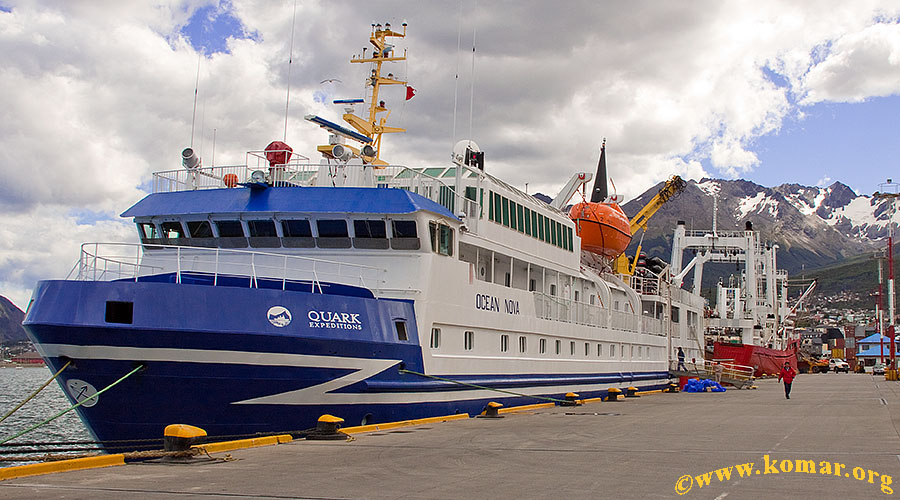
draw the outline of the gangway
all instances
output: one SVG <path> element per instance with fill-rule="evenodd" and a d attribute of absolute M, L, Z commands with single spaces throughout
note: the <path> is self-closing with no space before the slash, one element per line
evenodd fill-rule
<path fill-rule="evenodd" d="M 684 369 L 679 369 L 677 359 L 669 359 L 669 375 L 672 377 L 694 377 L 702 379 L 710 379 L 715 380 L 715 361 L 700 360 L 691 362 L 684 361 Z M 729 360 L 718 360 L 723 366 L 723 371 L 721 379 L 721 384 L 728 384 L 740 389 L 752 386 L 754 381 L 753 373 L 754 371 L 752 367 L 736 364 Z"/>

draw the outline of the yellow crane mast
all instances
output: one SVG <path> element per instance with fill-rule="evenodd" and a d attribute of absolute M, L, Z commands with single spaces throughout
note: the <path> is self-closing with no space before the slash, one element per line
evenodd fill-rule
<path fill-rule="evenodd" d="M 659 209 L 664 204 L 676 195 L 682 192 L 686 186 L 686 182 L 676 175 L 670 178 L 659 191 L 634 217 L 630 219 L 630 227 L 632 235 L 636 234 L 638 230 L 646 230 L 647 224 L 649 220 Z M 632 261 L 623 253 L 618 256 L 615 264 L 616 272 L 620 274 L 629 275 L 633 275 L 640 254 L 641 244 L 639 243 Z"/>

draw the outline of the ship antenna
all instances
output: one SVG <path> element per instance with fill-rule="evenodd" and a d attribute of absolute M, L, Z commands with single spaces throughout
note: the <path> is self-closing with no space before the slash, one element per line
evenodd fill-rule
<path fill-rule="evenodd" d="M 475 42 L 476 38 L 476 27 L 473 23 L 473 31 L 472 54 L 472 65 L 470 105 L 469 130 L 469 139 L 471 140 L 473 136 L 472 133 L 473 113 L 474 107 L 475 83 L 475 58 L 476 46 Z"/>
<path fill-rule="evenodd" d="M 286 143 L 286 138 L 288 123 L 288 117 L 290 94 L 291 76 L 292 58 L 294 38 L 294 33 L 296 13 L 296 0 L 293 7 L 292 24 L 290 46 L 289 58 L 286 101 L 285 110 L 284 140 Z"/>
<path fill-rule="evenodd" d="M 194 132 L 196 116 L 196 112 L 198 92 L 199 87 L 200 65 L 202 58 L 202 51 L 198 55 L 197 72 L 195 86 L 195 92 L 193 106 L 192 117 L 191 136 L 190 147 L 193 148 Z"/>
<path fill-rule="evenodd" d="M 460 57 L 459 57 L 461 45 L 461 13 L 458 13 L 458 37 L 456 63 L 456 67 L 454 95 L 454 99 L 453 122 L 452 126 L 451 149 L 456 141 L 456 132 L 458 108 L 458 93 L 459 75 Z"/>

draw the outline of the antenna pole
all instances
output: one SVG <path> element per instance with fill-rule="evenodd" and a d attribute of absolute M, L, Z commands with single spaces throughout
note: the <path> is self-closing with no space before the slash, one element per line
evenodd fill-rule
<path fill-rule="evenodd" d="M 194 98 L 192 115 L 191 136 L 190 147 L 193 148 L 194 132 L 195 123 L 198 92 L 199 87 L 200 65 L 202 58 L 202 51 L 198 55 L 197 73 L 196 77 Z"/>
<path fill-rule="evenodd" d="M 452 154 L 452 149 L 455 144 L 456 140 L 457 111 L 458 105 L 458 95 L 459 73 L 460 59 L 461 35 L 461 13 L 458 13 L 458 37 L 456 63 L 456 72 L 454 80 L 455 87 L 454 88 L 454 98 L 453 121 L 452 126 L 451 149 L 451 156 Z"/>
<path fill-rule="evenodd" d="M 475 91 L 475 72 L 476 32 L 476 28 L 474 24 L 473 25 L 472 59 L 472 65 L 470 105 L 469 130 L 469 139 L 471 140 L 473 137 L 472 127 L 473 121 L 474 99 Z"/>
<path fill-rule="evenodd" d="M 285 115 L 284 136 L 283 141 L 286 142 L 286 138 L 288 123 L 288 118 L 290 95 L 291 75 L 294 34 L 296 11 L 296 0 L 295 0 L 293 8 L 292 23 L 288 69 L 287 88 L 285 111 Z"/>

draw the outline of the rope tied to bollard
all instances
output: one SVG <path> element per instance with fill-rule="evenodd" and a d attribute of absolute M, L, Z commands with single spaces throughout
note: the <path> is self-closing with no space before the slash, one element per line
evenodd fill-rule
<path fill-rule="evenodd" d="M 100 395 L 118 384 L 145 367 L 141 364 L 106 387 L 92 395 L 49 418 L 22 431 L 14 435 L 0 441 L 0 445 L 4 444 L 30 432 L 50 422 L 96 398 Z"/>
<path fill-rule="evenodd" d="M 401 368 L 398 372 L 402 374 L 406 373 L 432 379 L 451 383 L 483 390 L 493 391 L 521 397 L 525 397 L 549 401 L 551 402 L 567 404 L 569 401 L 561 399 L 543 396 L 532 395 L 485 386 L 464 382 L 443 377 L 435 376 Z"/>
<path fill-rule="evenodd" d="M 36 396 L 62 373 L 72 362 L 70 360 L 65 363 L 53 376 L 32 393 L 24 400 L 0 418 L 0 424 Z"/>

